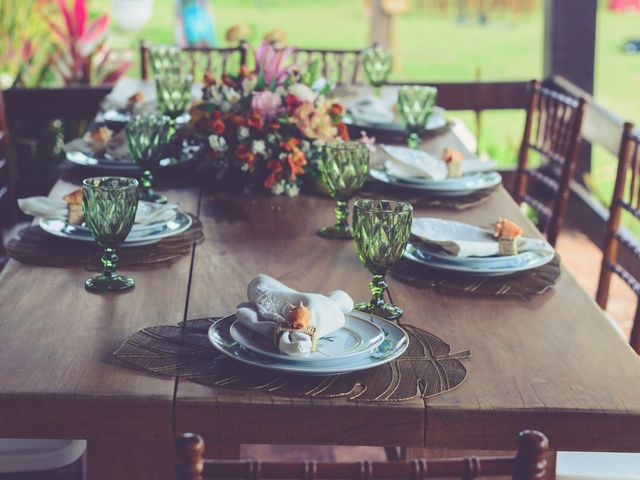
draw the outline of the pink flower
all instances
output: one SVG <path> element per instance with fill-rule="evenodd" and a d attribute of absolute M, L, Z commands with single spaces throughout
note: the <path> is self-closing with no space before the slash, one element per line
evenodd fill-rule
<path fill-rule="evenodd" d="M 275 79 L 278 85 L 282 85 L 293 65 L 285 66 L 287 58 L 291 55 L 293 48 L 289 47 L 282 49 L 276 49 L 268 43 L 263 41 L 254 53 L 257 72 L 262 72 L 266 84 L 269 85 Z"/>
<path fill-rule="evenodd" d="M 251 104 L 253 110 L 257 112 L 261 116 L 266 119 L 270 119 L 276 116 L 281 105 L 281 97 L 275 93 L 268 90 L 254 93 Z"/>

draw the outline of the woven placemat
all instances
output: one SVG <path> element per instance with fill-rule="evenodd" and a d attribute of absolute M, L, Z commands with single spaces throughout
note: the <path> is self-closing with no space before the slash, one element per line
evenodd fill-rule
<path fill-rule="evenodd" d="M 367 198 L 378 198 L 382 196 L 389 199 L 404 201 L 410 203 L 415 207 L 438 207 L 457 210 L 464 210 L 478 206 L 488 201 L 491 195 L 497 188 L 493 188 L 477 191 L 469 195 L 458 197 L 443 197 L 431 196 L 427 194 L 418 194 L 414 191 L 409 191 L 405 189 L 400 189 L 380 182 L 372 181 L 367 183 L 365 187 L 359 194 L 360 197 Z"/>
<path fill-rule="evenodd" d="M 412 326 L 402 325 L 410 338 L 409 348 L 401 357 L 387 364 L 367 370 L 348 374 L 327 376 L 311 376 L 289 375 L 244 365 L 217 352 L 208 339 L 209 326 L 219 318 L 202 318 L 188 321 L 178 325 L 166 325 L 149 327 L 135 333 L 114 353 L 115 357 L 150 374 L 172 378 L 177 377 L 205 385 L 237 389 L 259 390 L 274 395 L 288 397 L 329 398 L 343 397 L 351 401 L 368 402 L 395 402 L 418 398 L 427 398 L 452 390 L 461 384 L 466 376 L 467 370 L 460 360 L 471 356 L 469 350 L 451 355 L 449 345 L 433 334 Z"/>
<path fill-rule="evenodd" d="M 21 262 L 42 266 L 55 267 L 82 267 L 91 271 L 102 271 L 102 265 L 100 261 L 102 253 L 100 248 L 92 242 L 79 242 L 53 236 L 43 230 L 38 226 L 31 226 L 19 231 L 19 237 L 10 241 L 6 247 L 10 256 Z M 193 244 L 202 242 L 204 238 L 201 222 L 194 216 L 190 215 L 193 222 L 190 228 L 181 234 L 166 238 L 154 244 L 135 247 L 122 248 L 118 249 L 118 267 L 130 268 L 169 265 L 181 257 L 190 253 Z"/>
<path fill-rule="evenodd" d="M 472 276 L 433 268 L 411 261 L 403 259 L 395 266 L 392 275 L 401 281 L 409 284 L 414 287 L 429 287 L 448 292 L 473 295 L 510 296 L 526 298 L 543 293 L 557 283 L 561 273 L 559 258 L 557 254 L 552 261 L 541 267 L 505 276 L 489 277 Z"/>

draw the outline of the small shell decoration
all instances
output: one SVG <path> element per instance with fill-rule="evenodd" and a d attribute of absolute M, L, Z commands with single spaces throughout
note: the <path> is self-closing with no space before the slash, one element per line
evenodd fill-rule
<path fill-rule="evenodd" d="M 303 329 L 310 325 L 311 318 L 310 317 L 310 312 L 309 308 L 305 306 L 302 302 L 297 306 L 292 306 L 287 314 L 286 319 L 286 323 L 287 327 L 293 329 L 298 330 Z"/>

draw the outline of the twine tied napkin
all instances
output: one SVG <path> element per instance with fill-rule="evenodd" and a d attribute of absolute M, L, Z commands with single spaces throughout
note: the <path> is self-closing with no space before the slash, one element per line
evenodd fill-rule
<path fill-rule="evenodd" d="M 491 230 L 460 222 L 428 217 L 413 218 L 411 233 L 429 248 L 443 251 L 456 258 L 477 257 L 487 257 L 499 255 L 499 245 Z M 517 239 L 518 251 L 545 252 L 553 253 L 553 247 L 542 239 L 527 237 L 521 237 Z"/>
<path fill-rule="evenodd" d="M 309 309 L 311 325 L 316 326 L 316 334 L 319 338 L 343 327 L 345 323 L 345 314 L 353 309 L 353 300 L 343 291 L 339 290 L 331 292 L 326 295 L 315 293 L 307 293 L 299 292 L 266 275 L 259 275 L 249 283 L 247 291 L 248 302 L 239 305 L 235 316 L 239 322 L 249 329 L 268 338 L 272 339 L 278 324 L 284 323 L 289 310 L 301 303 Z M 307 334 L 299 332 L 284 333 L 279 340 L 279 350 L 283 353 L 293 356 L 300 356 L 310 354 L 312 347 L 311 337 Z"/>

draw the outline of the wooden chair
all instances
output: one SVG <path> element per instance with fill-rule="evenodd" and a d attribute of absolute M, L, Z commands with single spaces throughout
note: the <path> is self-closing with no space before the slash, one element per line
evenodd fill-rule
<path fill-rule="evenodd" d="M 547 464 L 544 455 L 548 448 L 548 440 L 542 433 L 530 430 L 519 433 L 517 440 L 517 452 L 515 456 L 501 457 L 471 457 L 455 459 L 384 462 L 329 463 L 310 461 L 295 463 L 247 461 L 204 460 L 204 441 L 200 436 L 193 434 L 183 434 L 176 441 L 176 479 L 181 480 L 200 480 L 216 478 L 258 480 L 262 479 L 305 480 L 332 479 L 370 480 L 395 479 L 422 480 L 428 478 L 455 478 L 470 479 L 482 477 L 512 475 L 513 479 L 530 480 L 543 478 Z"/>
<path fill-rule="evenodd" d="M 603 256 L 600 277 L 596 297 L 596 301 L 601 308 L 606 309 L 612 273 L 619 276 L 633 291 L 639 300 L 630 337 L 630 343 L 633 349 L 640 354 L 640 279 L 633 276 L 630 272 L 617 262 L 618 248 L 620 243 L 626 246 L 640 262 L 640 250 L 635 243 L 631 241 L 627 235 L 620 231 L 621 216 L 623 212 L 628 212 L 633 220 L 640 220 L 640 135 L 633 132 L 634 125 L 630 123 L 625 123 L 619 153 L 619 160 L 616 180 L 610 210 L 603 250 Z"/>
<path fill-rule="evenodd" d="M 585 100 L 573 98 L 550 89 L 533 80 L 530 85 L 530 99 L 527 111 L 524 133 L 520 151 L 513 198 L 519 203 L 525 202 L 536 210 L 539 221 L 538 228 L 547 235 L 549 243 L 555 246 L 566 209 L 570 191 L 570 184 L 577 160 L 580 138 L 580 131 L 584 114 Z M 534 152 L 542 160 L 542 166 L 534 168 L 530 166 L 530 152 Z"/>
<path fill-rule="evenodd" d="M 296 48 L 292 54 L 292 61 L 302 69 L 307 69 L 314 61 L 318 60 L 320 64 L 320 70 L 323 77 L 339 86 L 346 85 L 355 85 L 363 83 L 362 65 L 363 49 L 320 49 Z"/>
<path fill-rule="evenodd" d="M 189 70 L 195 81 L 200 81 L 205 71 L 212 71 L 217 74 L 227 73 L 232 69 L 238 69 L 247 63 L 247 47 L 243 45 L 236 47 L 219 48 L 205 47 L 183 47 L 182 50 L 185 56 L 189 66 Z M 141 72 L 141 78 L 145 80 L 150 79 L 150 44 L 141 39 L 140 46 Z"/>
<path fill-rule="evenodd" d="M 3 239 L 3 229 L 13 222 L 11 202 L 11 180 L 9 154 L 8 131 L 6 121 L 4 103 L 2 92 L 0 90 L 0 271 L 8 259 Z"/>

